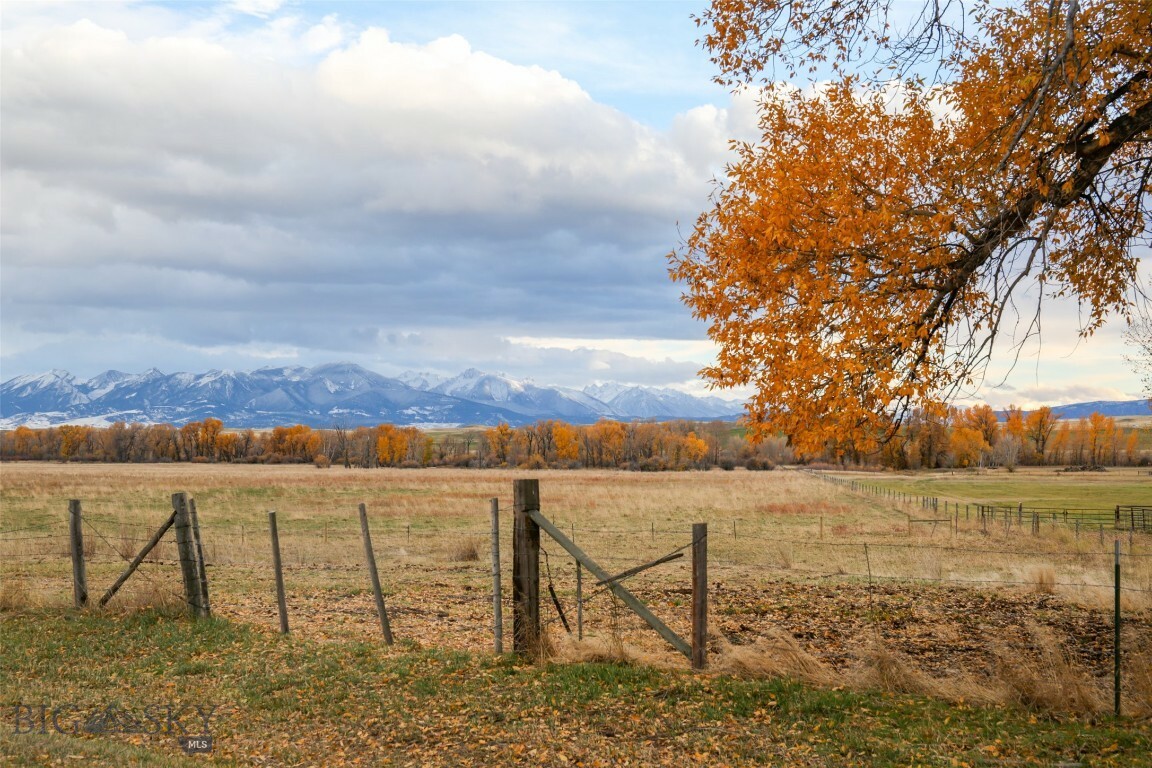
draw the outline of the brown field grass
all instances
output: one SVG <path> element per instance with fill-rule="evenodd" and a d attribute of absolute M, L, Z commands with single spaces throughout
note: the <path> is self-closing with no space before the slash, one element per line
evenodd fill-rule
<path fill-rule="evenodd" d="M 542 511 L 613 574 L 685 547 L 693 522 L 708 522 L 714 668 L 752 677 L 784 674 L 823 685 L 851 685 L 965 698 L 1052 708 L 1063 697 L 1072 711 L 1102 711 L 1110 668 L 1112 532 L 1075 532 L 1063 526 L 982 529 L 976 521 L 957 514 L 950 523 L 909 524 L 921 514 L 915 506 L 852 492 L 797 471 L 754 472 L 740 470 L 657 474 L 599 471 L 539 471 Z M 350 470 L 304 466 L 177 465 L 88 465 L 20 463 L 0 468 L 0 605 L 67 606 L 71 600 L 71 570 L 66 541 L 68 499 L 83 501 L 90 590 L 96 600 L 170 510 L 169 495 L 184 490 L 197 499 L 215 613 L 241 622 L 276 626 L 267 512 L 277 510 L 292 632 L 321 640 L 378 640 L 379 629 L 364 567 L 356 505 L 366 503 L 394 632 L 402 642 L 478 651 L 491 648 L 490 498 L 501 506 L 505 595 L 510 593 L 511 483 L 526 473 L 496 470 Z M 684 667 L 685 662 L 616 602 L 585 579 L 584 641 L 566 637 L 550 604 L 542 607 L 557 658 L 606 659 Z M 1149 536 L 1123 536 L 1123 602 L 1129 647 L 1150 647 L 1152 557 Z M 689 564 L 686 556 L 627 580 L 627 584 L 678 633 L 689 634 Z M 156 604 L 179 607 L 179 577 L 171 535 L 109 606 L 118 611 Z M 542 574 L 554 586 L 575 631 L 576 568 L 559 546 L 545 541 Z M 1148 680 L 1141 682 L 1137 658 L 1128 699 L 1130 711 L 1152 712 Z M 1112 475 L 1124 488 L 1137 476 Z M 1056 670 L 1056 682 L 1039 676 Z"/>

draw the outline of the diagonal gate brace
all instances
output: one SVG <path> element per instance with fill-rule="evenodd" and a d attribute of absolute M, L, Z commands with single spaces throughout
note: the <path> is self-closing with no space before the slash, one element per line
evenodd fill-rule
<path fill-rule="evenodd" d="M 617 581 L 618 577 L 612 577 L 554 525 L 537 510 L 529 509 L 525 514 L 576 559 L 581 565 L 589 570 L 599 581 L 605 585 L 633 611 L 677 650 L 690 659 L 692 659 L 692 646 L 681 638 L 657 617 L 637 598 Z"/>

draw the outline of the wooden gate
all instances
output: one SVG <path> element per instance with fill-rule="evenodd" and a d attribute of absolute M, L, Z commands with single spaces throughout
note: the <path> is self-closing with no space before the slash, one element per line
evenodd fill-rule
<path fill-rule="evenodd" d="M 515 652 L 530 655 L 539 654 L 541 629 L 539 606 L 540 599 L 539 568 L 540 532 L 544 531 L 673 647 L 691 660 L 694 668 L 704 668 L 706 661 L 707 611 L 707 527 L 704 523 L 693 525 L 692 643 L 685 641 L 649 610 L 647 606 L 620 583 L 622 578 L 646 567 L 635 568 L 615 576 L 609 575 L 606 571 L 540 512 L 539 480 L 514 480 L 513 643 Z M 659 562 L 666 562 L 669 558 L 662 558 Z"/>

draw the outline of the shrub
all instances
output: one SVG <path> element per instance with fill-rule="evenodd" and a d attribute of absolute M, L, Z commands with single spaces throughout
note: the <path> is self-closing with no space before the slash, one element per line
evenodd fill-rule
<path fill-rule="evenodd" d="M 324 469 L 331 467 L 331 460 L 325 455 L 319 454 L 314 457 L 314 463 L 317 468 Z"/>
<path fill-rule="evenodd" d="M 534 454 L 529 458 L 520 464 L 521 469 L 538 470 L 547 469 L 548 465 L 544 458 L 538 454 Z"/>
<path fill-rule="evenodd" d="M 1032 569 L 1030 576 L 1033 591 L 1040 594 L 1055 594 L 1056 577 L 1055 570 L 1050 566 L 1043 566 Z"/>
<path fill-rule="evenodd" d="M 477 538 L 468 538 L 456 542 L 449 551 L 448 556 L 449 560 L 460 562 L 474 562 L 481 560 L 481 553 L 484 547 L 482 541 Z"/>

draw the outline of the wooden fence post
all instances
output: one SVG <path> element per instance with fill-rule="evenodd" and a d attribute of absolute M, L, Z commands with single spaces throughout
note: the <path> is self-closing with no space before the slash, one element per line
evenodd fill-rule
<path fill-rule="evenodd" d="M 534 656 L 539 652 L 541 631 L 539 605 L 539 565 L 540 531 L 538 524 L 530 518 L 528 512 L 540 510 L 538 479 L 514 480 L 514 550 L 513 571 L 514 649 L 516 653 Z"/>
<path fill-rule="evenodd" d="M 385 642 L 388 646 L 393 644 L 393 636 L 391 631 L 389 619 L 384 602 L 373 550 L 367 518 L 366 505 L 362 502 L 359 506 L 359 513 L 365 550 L 365 554 L 378 613 Z"/>
<path fill-rule="evenodd" d="M 82 519 L 81 500 L 74 499 L 69 501 L 69 517 L 70 545 L 73 569 L 74 585 L 74 599 L 75 607 L 79 608 L 86 607 L 88 600 L 88 593 L 86 579 L 86 570 L 83 547 Z"/>
<path fill-rule="evenodd" d="M 204 613 L 202 606 L 202 589 L 200 583 L 200 568 L 197 562 L 196 546 L 192 531 L 192 522 L 187 493 L 182 492 L 173 494 L 172 502 L 175 513 L 175 528 L 180 564 L 184 586 L 184 595 L 189 611 L 194 618 L 200 618 Z"/>
<path fill-rule="evenodd" d="M 268 511 L 275 580 L 281 633 L 288 634 L 289 628 L 280 548 L 279 543 L 276 513 L 273 509 Z"/>
<path fill-rule="evenodd" d="M 197 559 L 199 587 L 201 599 L 200 605 L 203 616 L 210 616 L 211 612 L 206 567 L 201 538 L 196 505 L 194 498 L 190 498 L 188 503 L 191 522 L 191 530 Z"/>
<path fill-rule="evenodd" d="M 577 636 L 579 640 L 583 640 L 583 568 L 580 562 L 576 560 L 576 593 L 577 615 Z"/>
<path fill-rule="evenodd" d="M 499 535 L 499 498 L 492 498 L 490 502 L 491 514 L 491 542 L 493 589 L 494 628 L 494 649 L 496 654 L 503 654 L 502 595 Z"/>
<path fill-rule="evenodd" d="M 576 599 L 577 621 L 577 636 L 578 640 L 583 640 L 583 610 L 584 606 L 583 597 L 583 567 L 579 559 L 575 559 L 576 575 Z M 575 544 L 576 534 L 576 530 L 575 523 L 571 522 L 571 540 Z"/>
<path fill-rule="evenodd" d="M 707 617 L 708 609 L 707 586 L 707 523 L 693 524 L 692 537 L 692 656 L 691 660 L 693 669 L 704 669 L 707 664 Z"/>

